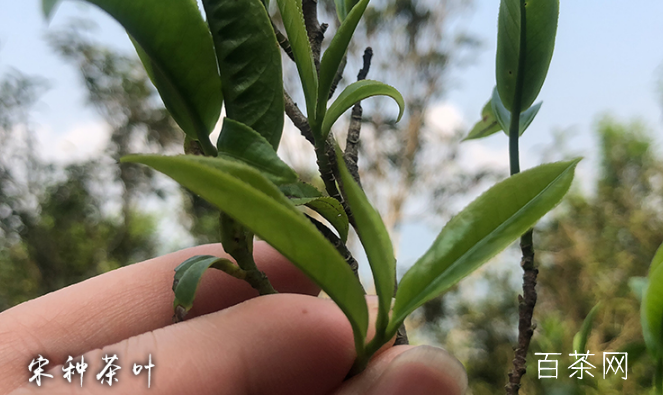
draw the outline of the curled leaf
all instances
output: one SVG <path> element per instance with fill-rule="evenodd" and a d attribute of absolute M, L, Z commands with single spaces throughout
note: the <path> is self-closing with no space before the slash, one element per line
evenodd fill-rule
<path fill-rule="evenodd" d="M 362 80 L 351 84 L 347 86 L 326 112 L 326 114 L 322 122 L 321 129 L 320 141 L 326 140 L 332 126 L 341 115 L 356 103 L 370 97 L 379 95 L 388 96 L 395 100 L 399 107 L 399 114 L 396 121 L 399 121 L 403 115 L 405 104 L 402 95 L 394 88 L 386 84 L 377 81 L 369 80 Z"/>

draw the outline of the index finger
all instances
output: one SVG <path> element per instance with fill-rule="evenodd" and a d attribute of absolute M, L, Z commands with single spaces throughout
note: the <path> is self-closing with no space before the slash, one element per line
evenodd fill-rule
<path fill-rule="evenodd" d="M 172 285 L 174 268 L 185 259 L 197 255 L 226 256 L 221 246 L 217 244 L 195 247 L 115 270 L 22 304 L 0 314 L 0 371 L 5 372 L 0 379 L 0 393 L 5 393 L 27 380 L 29 361 L 38 354 L 46 356 L 54 364 L 63 364 L 67 355 L 78 355 L 170 324 L 173 311 L 173 300 Z M 257 292 L 245 283 L 219 272 L 210 271 L 203 277 L 191 315 L 199 315 L 222 309 L 256 296 Z M 276 289 L 280 291 L 315 295 L 320 290 L 283 257 L 265 243 L 260 242 L 255 245 L 255 259 L 260 269 L 266 272 Z"/>

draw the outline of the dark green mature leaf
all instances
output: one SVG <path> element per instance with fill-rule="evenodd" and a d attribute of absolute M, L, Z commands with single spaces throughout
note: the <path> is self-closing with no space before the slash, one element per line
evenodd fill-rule
<path fill-rule="evenodd" d="M 648 278 L 648 283 L 644 291 L 641 306 L 641 323 L 645 342 L 652 357 L 657 361 L 663 358 L 663 270 L 661 250 L 663 244 L 657 252 L 650 266 Z"/>
<path fill-rule="evenodd" d="M 60 0 L 42 0 L 42 9 L 44 17 L 48 20 L 50 20 L 54 12 L 56 7 L 60 2 Z"/>
<path fill-rule="evenodd" d="M 364 80 L 355 82 L 346 87 L 336 100 L 335 100 L 327 111 L 322 123 L 321 130 L 321 141 L 326 140 L 332 126 L 341 115 L 356 103 L 370 97 L 380 95 L 388 96 L 394 99 L 399 106 L 399 114 L 397 120 L 398 122 L 402 117 L 405 105 L 403 98 L 399 92 L 394 88 L 386 84 L 377 81 L 369 80 Z"/>
<path fill-rule="evenodd" d="M 353 214 L 356 224 L 355 228 L 365 250 L 373 275 L 379 302 L 379 307 L 376 325 L 376 334 L 383 334 L 388 324 L 396 278 L 396 262 L 389 234 L 379 214 L 371 205 L 363 191 L 353 178 L 347 168 L 340 148 L 336 145 L 336 156 L 344 192 L 344 196 Z"/>
<path fill-rule="evenodd" d="M 497 119 L 493 110 L 492 105 L 492 101 L 488 101 L 482 110 L 481 115 L 481 120 L 475 124 L 470 132 L 467 137 L 463 139 L 463 141 L 482 138 L 487 137 L 502 130 L 502 128 Z"/>
<path fill-rule="evenodd" d="M 573 348 L 576 352 L 580 352 L 584 353 L 586 349 L 587 340 L 591 332 L 593 322 L 598 311 L 600 306 L 600 301 L 592 308 L 584 320 L 580 330 L 578 333 L 576 333 L 573 339 Z"/>
<path fill-rule="evenodd" d="M 188 110 L 188 106 L 184 101 L 178 90 L 156 65 L 135 39 L 129 35 L 129 36 L 144 67 L 153 84 L 158 88 L 161 97 L 170 114 L 178 123 L 183 130 L 188 126 L 181 126 L 188 122 L 190 130 L 196 130 L 200 131 L 200 135 L 195 135 L 187 134 L 187 139 L 199 141 L 203 148 L 204 152 L 212 154 L 216 151 L 203 129 L 195 129 L 194 121 L 190 116 Z"/>
<path fill-rule="evenodd" d="M 181 306 L 186 314 L 192 308 L 196 292 L 205 271 L 211 267 L 219 269 L 228 272 L 241 272 L 240 269 L 229 260 L 207 255 L 205 256 L 195 256 L 186 260 L 175 269 L 175 280 L 173 286 L 173 290 L 175 294 L 174 304 L 174 308 Z"/>
<path fill-rule="evenodd" d="M 316 99 L 318 87 L 318 81 L 317 72 L 314 63 L 310 44 L 304 23 L 301 0 L 277 0 L 278 5 L 293 53 L 303 87 L 307 109 L 307 114 L 310 122 L 315 122 L 315 117 Z"/>
<path fill-rule="evenodd" d="M 262 136 L 257 132 L 248 126 L 229 118 L 225 118 L 217 146 L 220 155 L 227 156 L 244 162 L 260 170 L 263 174 L 277 185 L 293 183 L 297 181 L 297 174 L 284 162 L 279 157 L 271 144 Z"/>
<path fill-rule="evenodd" d="M 323 193 L 313 186 L 309 184 L 302 182 L 297 182 L 295 183 L 278 186 L 283 194 L 289 198 L 293 199 L 312 198 L 322 197 Z"/>
<path fill-rule="evenodd" d="M 227 116 L 250 127 L 264 137 L 277 150 L 283 129 L 284 115 L 284 100 L 280 49 L 274 33 L 269 15 L 260 0 L 229 1 L 225 0 L 203 0 L 208 22 L 214 41 L 220 72 Z"/>
<path fill-rule="evenodd" d="M 329 197 L 318 197 L 316 198 L 303 198 L 291 199 L 291 202 L 297 206 L 304 205 L 315 211 L 328 221 L 338 232 L 340 237 L 343 242 L 347 241 L 349 229 L 349 222 L 348 217 L 341 203 L 339 203 L 336 199 Z"/>
<path fill-rule="evenodd" d="M 368 312 L 361 286 L 349 266 L 334 247 L 303 214 L 298 211 L 276 187 L 256 170 L 248 166 L 216 158 L 203 158 L 196 156 L 185 156 L 167 157 L 152 155 L 134 155 L 123 158 L 122 162 L 143 163 L 167 175 L 211 203 L 243 225 L 267 242 L 287 258 L 315 282 L 335 301 L 348 318 L 353 328 L 358 352 L 362 350 L 368 324 Z"/>
<path fill-rule="evenodd" d="M 431 247 L 402 278 L 397 294 L 389 333 L 394 333 L 404 319 L 419 306 L 443 292 L 501 251 L 533 226 L 538 220 L 558 203 L 568 190 L 572 182 L 575 168 L 580 159 L 571 161 L 546 164 L 512 176 L 494 186 L 466 207 L 445 226 Z"/>
<path fill-rule="evenodd" d="M 320 64 L 320 76 L 317 103 L 317 119 L 323 119 L 327 108 L 327 103 L 332 84 L 356 28 L 370 0 L 361 0 L 352 10 L 343 21 L 323 55 Z"/>
<path fill-rule="evenodd" d="M 137 49 L 166 106 L 175 120 L 189 137 L 204 143 L 219 117 L 222 102 L 221 83 L 217 68 L 211 36 L 195 1 L 189 0 L 87 0 L 103 9 L 119 22 L 138 45 Z"/>
<path fill-rule="evenodd" d="M 520 93 L 520 112 L 530 107 L 538 95 L 546 77 L 552 57 L 558 20 L 559 8 L 559 0 L 502 0 L 499 11 L 496 68 L 497 89 L 506 108 L 511 112 L 517 100 L 516 96 Z M 518 85 L 518 73 L 522 73 L 522 84 L 521 91 L 517 93 Z M 520 70 L 519 65 L 521 54 L 524 58 Z M 523 18 L 521 5 L 524 5 L 525 14 Z M 521 33 L 521 27 L 524 22 L 526 28 Z"/>
<path fill-rule="evenodd" d="M 499 96 L 497 89 L 496 87 L 493 91 L 493 95 L 491 101 L 492 111 L 505 134 L 508 136 L 511 120 L 511 113 L 506 109 Z M 519 120 L 519 136 L 522 136 L 540 110 L 542 103 L 541 101 L 521 113 Z"/>

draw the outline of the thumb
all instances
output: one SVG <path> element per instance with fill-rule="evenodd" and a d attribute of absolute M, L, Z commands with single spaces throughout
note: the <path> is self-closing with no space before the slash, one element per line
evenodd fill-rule
<path fill-rule="evenodd" d="M 429 346 L 395 346 L 373 359 L 367 369 L 359 375 L 348 381 L 333 394 L 338 395 L 429 395 L 433 394 L 446 395 L 461 395 L 465 394 L 468 384 L 466 372 L 462 364 L 443 349 Z"/>

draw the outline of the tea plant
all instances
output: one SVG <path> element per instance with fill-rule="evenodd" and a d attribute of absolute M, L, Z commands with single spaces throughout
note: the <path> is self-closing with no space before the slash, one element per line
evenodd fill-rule
<path fill-rule="evenodd" d="M 654 256 L 650 265 L 647 278 L 637 277 L 631 277 L 629 284 L 641 303 L 640 313 L 642 332 L 647 350 L 655 366 L 653 382 L 654 389 L 654 393 L 659 394 L 663 394 L 663 270 L 661 270 L 663 259 L 663 245 L 661 245 Z"/>
<path fill-rule="evenodd" d="M 557 24 L 558 0 L 502 0 L 500 7 L 497 61 L 497 85 L 481 119 L 468 138 L 478 138 L 503 130 L 509 135 L 511 177 L 493 186 L 448 222 L 427 252 L 404 275 L 394 296 L 397 263 L 386 227 L 360 187 L 358 175 L 347 167 L 344 153 L 331 134 L 333 124 L 353 105 L 375 95 L 389 96 L 399 105 L 399 120 L 404 110 L 403 96 L 392 86 L 366 79 L 349 84 L 332 100 L 348 47 L 369 0 L 335 0 L 340 26 L 322 55 L 320 47 L 325 30 L 315 20 L 315 0 L 277 0 L 287 39 L 270 19 L 264 0 L 203 0 L 205 19 L 194 0 L 86 0 L 106 11 L 126 29 L 151 79 L 172 116 L 186 135 L 185 156 L 131 155 L 121 161 L 145 164 L 167 175 L 219 208 L 222 246 L 237 262 L 211 256 L 196 256 L 182 263 L 176 270 L 173 287 L 175 316 L 180 321 L 192 306 L 199 281 L 209 267 L 247 281 L 263 295 L 276 292 L 265 275 L 257 269 L 252 254 L 254 235 L 265 240 L 320 286 L 346 315 L 353 329 L 357 358 L 351 374 L 362 371 L 374 353 L 395 336 L 409 314 L 426 302 L 439 295 L 522 236 L 523 263 L 526 273 L 524 306 L 521 314 L 519 350 L 510 388 L 517 392 L 531 333 L 531 322 L 522 320 L 522 315 L 531 317 L 535 276 L 531 228 L 546 213 L 554 207 L 569 189 L 578 160 L 545 164 L 520 173 L 517 141 L 541 107 L 533 104 L 545 79 L 552 55 Z M 286 106 L 315 150 L 324 192 L 299 180 L 296 173 L 276 153 L 282 133 Z M 367 340 L 368 310 L 362 286 L 351 265 L 354 261 L 345 245 L 351 225 L 355 230 L 365 251 L 373 274 L 379 304 L 374 337 Z M 305 100 L 306 116 L 298 112 L 283 89 L 280 47 L 295 61 Z M 226 113 L 219 139 L 214 144 L 209 137 L 224 104 Z M 43 0 L 44 13 L 50 17 L 59 0 Z M 305 214 L 298 206 L 305 206 L 319 214 L 327 224 Z"/>

